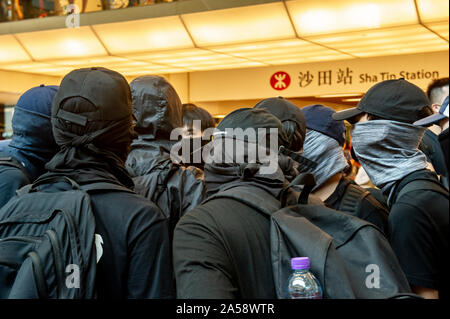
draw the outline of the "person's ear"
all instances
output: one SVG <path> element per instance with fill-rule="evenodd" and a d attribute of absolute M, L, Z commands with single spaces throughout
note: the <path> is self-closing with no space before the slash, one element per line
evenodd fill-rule
<path fill-rule="evenodd" d="M 439 112 L 441 105 L 434 103 L 431 105 L 431 108 L 434 114 L 435 113 L 439 113 Z"/>

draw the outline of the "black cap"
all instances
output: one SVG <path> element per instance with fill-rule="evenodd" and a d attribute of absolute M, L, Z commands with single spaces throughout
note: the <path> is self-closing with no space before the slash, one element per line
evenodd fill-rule
<path fill-rule="evenodd" d="M 126 79 L 120 73 L 104 68 L 99 67 L 97 68 L 86 68 L 74 70 L 64 77 L 53 101 L 52 112 L 52 117 L 56 117 L 84 126 L 88 120 L 99 121 L 112 121 L 122 119 L 132 114 L 132 105 L 130 88 Z M 61 106 L 66 99 L 80 97 L 85 99 L 92 103 L 96 108 L 96 112 L 90 112 L 88 116 L 77 114 L 63 110 Z"/>
<path fill-rule="evenodd" d="M 224 132 L 228 128 L 240 128 L 244 131 L 249 128 L 253 128 L 257 131 L 258 128 L 263 128 L 267 129 L 274 128 L 278 129 L 278 135 L 282 140 L 286 140 L 282 128 L 282 122 L 273 115 L 267 111 L 262 109 L 248 108 L 241 108 L 230 113 L 223 119 L 221 121 L 217 127 L 217 131 Z"/>
<path fill-rule="evenodd" d="M 411 123 L 421 118 L 421 110 L 431 104 L 424 91 L 417 86 L 409 82 L 402 78 L 399 79 L 383 81 L 376 84 L 369 89 L 357 105 L 357 107 L 335 113 L 332 117 L 336 120 L 347 120 L 365 112 L 374 115 L 390 120 L 394 120 L 402 122 Z"/>

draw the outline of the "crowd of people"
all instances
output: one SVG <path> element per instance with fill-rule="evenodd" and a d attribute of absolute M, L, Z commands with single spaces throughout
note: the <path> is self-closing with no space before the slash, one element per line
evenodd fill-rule
<path fill-rule="evenodd" d="M 338 213 L 374 226 L 388 244 L 379 253 L 393 266 L 400 264 L 399 283 L 405 277 L 409 286 L 404 292 L 427 298 L 448 298 L 448 237 L 449 215 L 448 188 L 448 78 L 433 81 L 426 92 L 404 79 L 382 81 L 370 88 L 355 108 L 337 112 L 324 105 L 312 105 L 302 108 L 281 97 L 264 99 L 251 108 L 238 109 L 227 115 L 218 125 L 207 111 L 193 104 L 183 104 L 173 86 L 163 77 L 150 75 L 136 78 L 129 84 L 121 74 L 105 68 L 76 69 L 66 75 L 59 86 L 40 86 L 28 90 L 18 100 L 12 120 L 13 136 L 11 141 L 0 147 L 0 248 L 6 238 L 15 238 L 25 231 L 32 232 L 53 218 L 55 210 L 64 210 L 71 191 L 81 189 L 89 194 L 90 204 L 75 204 L 76 210 L 92 212 L 95 222 L 95 241 L 90 241 L 96 262 L 95 297 L 103 298 L 277 298 L 271 255 L 271 219 L 256 208 L 274 202 L 283 207 L 295 207 L 308 191 L 306 204 L 327 207 L 327 212 Z M 38 296 L 16 283 L 23 282 L 24 271 L 6 266 L 0 259 L 0 298 L 21 297 L 40 298 L 44 288 L 48 297 L 58 297 L 62 287 L 54 291 L 36 279 Z M 375 187 L 361 187 L 348 175 L 350 162 L 344 153 L 345 120 L 350 123 L 353 160 L 359 162 Z M 263 155 L 251 156 L 251 145 L 262 146 L 265 153 L 276 154 L 275 170 L 263 171 L 267 164 Z M 248 134 L 242 139 L 243 153 L 236 152 L 238 136 L 230 136 L 229 129 L 264 132 L 253 137 Z M 174 148 L 187 141 L 194 146 L 187 157 L 174 156 Z M 204 156 L 204 150 L 214 144 L 225 156 Z M 250 193 L 264 194 L 256 206 L 246 204 Z M 234 198 L 225 198 L 219 194 L 234 188 Z M 171 132 L 182 127 L 184 135 L 174 139 Z M 3 246 L 3 250 L 17 254 L 17 246 Z M 310 186 L 303 182 L 312 174 L 314 181 Z M 26 264 L 29 256 L 14 257 Z M 211 137 L 205 137 L 208 129 L 215 129 Z M 78 225 L 80 233 L 90 225 Z M 43 265 L 44 274 L 53 266 Z"/>

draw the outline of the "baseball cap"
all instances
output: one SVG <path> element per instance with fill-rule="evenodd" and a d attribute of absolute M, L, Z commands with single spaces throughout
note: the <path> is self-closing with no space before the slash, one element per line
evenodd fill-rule
<path fill-rule="evenodd" d="M 345 134 L 345 127 L 344 122 L 333 119 L 332 115 L 336 113 L 333 109 L 319 104 L 304 107 L 302 110 L 306 120 L 306 128 L 312 130 L 319 132 L 330 137 L 334 139 L 342 146 L 345 141 L 344 132 Z"/>
<path fill-rule="evenodd" d="M 376 84 L 369 89 L 357 105 L 357 107 L 335 113 L 332 117 L 336 120 L 347 120 L 365 112 L 374 115 L 387 119 L 408 123 L 412 123 L 422 117 L 420 111 L 425 107 L 430 106 L 430 102 L 424 91 L 417 86 L 407 81 L 403 78 L 392 80 L 386 80 Z"/>
<path fill-rule="evenodd" d="M 53 101 L 52 116 L 83 126 L 89 121 L 112 121 L 122 119 L 132 114 L 132 105 L 130 88 L 125 78 L 117 72 L 101 67 L 92 67 L 73 70 L 63 78 L 58 91 Z M 84 115 L 72 113 L 62 109 L 63 102 L 70 98 L 79 97 L 86 99 L 95 106 L 96 110 L 95 112 L 84 113 Z"/>
<path fill-rule="evenodd" d="M 34 87 L 30 89 L 21 95 L 16 105 L 18 107 L 29 112 L 44 116 L 49 118 L 51 114 L 51 108 L 53 99 L 55 95 L 58 90 L 58 86 L 51 85 L 47 86 L 43 84 L 39 85 L 41 86 Z"/>
<path fill-rule="evenodd" d="M 449 103 L 449 96 L 447 96 L 444 100 L 438 113 L 429 116 L 415 122 L 414 121 L 414 125 L 421 126 L 428 126 L 432 124 L 434 124 L 442 120 L 442 119 L 449 118 L 449 107 L 448 109 Z"/>
<path fill-rule="evenodd" d="M 268 129 L 273 128 L 277 128 L 278 132 L 279 138 L 286 140 L 282 128 L 282 124 L 279 119 L 267 111 L 262 109 L 248 108 L 242 108 L 232 112 L 225 117 L 219 124 L 216 129 L 219 134 L 226 132 L 227 128 L 235 129 L 236 128 L 240 128 L 244 131 L 249 128 L 255 129 L 257 134 L 258 128 L 263 128 Z"/>

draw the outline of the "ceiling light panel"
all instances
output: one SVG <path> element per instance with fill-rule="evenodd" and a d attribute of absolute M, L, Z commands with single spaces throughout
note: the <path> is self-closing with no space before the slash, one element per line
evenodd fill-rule
<path fill-rule="evenodd" d="M 55 65 L 68 66 L 74 66 L 72 67 L 89 65 L 94 66 L 101 66 L 105 67 L 111 65 L 119 64 L 128 62 L 129 60 L 124 58 L 111 56 L 105 56 L 101 57 L 84 58 L 69 60 L 65 59 L 61 60 L 55 60 L 48 62 Z"/>
<path fill-rule="evenodd" d="M 313 44 L 309 42 L 297 39 L 292 40 L 272 41 L 267 42 L 249 43 L 237 45 L 215 47 L 211 47 L 212 50 L 257 61 L 259 61 L 273 65 L 307 62 L 321 60 L 344 59 L 351 58 L 351 56 L 337 51 L 325 48 L 319 45 Z"/>
<path fill-rule="evenodd" d="M 416 0 L 419 13 L 422 22 L 426 24 L 428 22 L 445 21 L 449 21 L 449 0 Z"/>
<path fill-rule="evenodd" d="M 449 41 L 449 22 L 447 21 L 445 22 L 439 22 L 427 23 L 426 26 L 444 38 L 448 41 Z"/>
<path fill-rule="evenodd" d="M 136 60 L 152 63 L 189 70 L 219 69 L 233 68 L 236 67 L 259 66 L 263 66 L 266 64 L 255 61 L 249 61 L 245 59 L 211 51 L 202 49 L 191 49 L 187 50 L 180 50 L 176 51 L 160 52 L 152 54 L 134 55 L 126 56 L 129 58 Z"/>
<path fill-rule="evenodd" d="M 71 59 L 82 58 L 92 56 L 106 56 L 107 53 L 92 31 L 89 27 L 81 27 L 79 28 L 69 28 L 16 34 L 18 38 L 22 43 L 34 59 L 41 61 L 59 59 Z"/>
<path fill-rule="evenodd" d="M 379 0 L 375 1 L 359 0 L 330 0 L 312 1 L 297 0 L 285 2 L 291 15 L 297 31 L 300 36 L 308 36 L 352 31 L 373 29 L 385 27 L 413 24 L 418 22 L 414 1 L 410 0 Z"/>
<path fill-rule="evenodd" d="M 123 54 L 185 48 L 192 48 L 194 46 L 187 32 L 178 16 L 173 16 L 169 17 L 157 18 L 116 23 L 112 23 L 92 26 L 110 53 L 119 55 Z"/>
<path fill-rule="evenodd" d="M 0 35 L 0 64 L 4 63 L 32 61 L 29 56 L 17 40 L 11 35 Z"/>
<path fill-rule="evenodd" d="M 198 46 L 208 46 L 268 40 L 296 38 L 291 22 L 282 2 L 250 6 L 182 15 L 185 24 L 195 42 Z"/>
<path fill-rule="evenodd" d="M 21 72 L 28 73 L 41 74 L 58 76 L 62 76 L 68 73 L 74 69 L 70 67 L 58 66 L 46 63 L 32 62 L 28 63 L 21 63 L 4 65 L 0 65 L 0 69 Z"/>
<path fill-rule="evenodd" d="M 166 66 L 148 66 L 150 67 L 140 68 L 131 68 L 127 70 L 123 69 L 124 70 L 117 71 L 119 72 L 125 76 L 140 76 L 147 75 L 162 74 L 177 73 L 186 72 L 186 70 L 184 69 L 177 68 L 173 68 Z"/>
<path fill-rule="evenodd" d="M 449 0 L 417 0 L 417 4 L 421 21 L 422 23 L 435 32 L 449 41 Z"/>
<path fill-rule="evenodd" d="M 353 55 L 357 57 L 363 57 L 383 55 L 414 53 L 448 50 L 448 43 L 437 35 L 420 25 L 392 28 L 376 30 L 370 30 L 363 32 L 355 32 L 333 35 L 314 37 L 308 38 L 313 41 L 339 50 Z"/>

